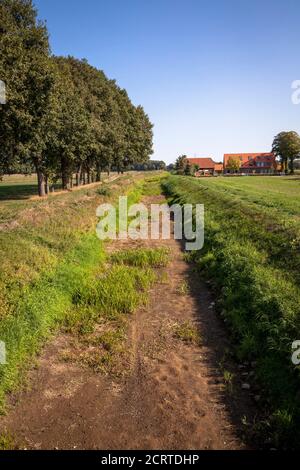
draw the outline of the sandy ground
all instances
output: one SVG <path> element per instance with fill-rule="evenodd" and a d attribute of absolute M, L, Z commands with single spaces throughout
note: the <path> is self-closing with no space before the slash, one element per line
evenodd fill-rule
<path fill-rule="evenodd" d="M 13 434 L 20 447 L 30 449 L 162 449 L 166 450 L 187 449 L 242 449 L 246 447 L 241 438 L 243 431 L 242 419 L 251 421 L 254 411 L 249 392 L 241 389 L 241 379 L 236 365 L 224 355 L 228 345 L 227 334 L 214 309 L 213 297 L 205 283 L 201 282 L 192 264 L 188 264 L 184 259 L 180 243 L 173 240 L 161 241 L 146 241 L 147 247 L 166 246 L 171 249 L 170 263 L 164 270 L 165 282 L 156 284 L 151 291 L 149 304 L 136 312 L 128 322 L 128 341 L 133 352 L 130 373 L 121 378 L 96 373 L 79 365 L 62 362 L 60 352 L 71 343 L 68 335 L 60 334 L 45 348 L 35 367 L 30 374 L 30 389 L 12 397 L 8 414 L 0 420 L 0 427 Z M 196 326 L 201 336 L 201 345 L 186 343 L 173 336 L 174 325 L 187 321 Z M 229 394 L 225 387 L 220 362 L 237 375 L 234 393 Z M 146 244 L 139 242 L 122 242 L 118 249 L 129 243 L 132 248 Z M 189 286 L 189 293 L 179 293 L 179 289 L 183 282 Z M 162 197 L 147 197 L 144 202 L 162 202 Z"/>

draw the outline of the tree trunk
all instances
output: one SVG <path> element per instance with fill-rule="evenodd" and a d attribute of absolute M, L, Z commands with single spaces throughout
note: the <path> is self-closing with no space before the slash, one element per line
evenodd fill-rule
<path fill-rule="evenodd" d="M 90 184 L 91 182 L 91 177 L 90 170 L 88 170 L 87 173 L 87 184 Z"/>
<path fill-rule="evenodd" d="M 285 170 L 285 174 L 288 174 L 288 161 L 286 158 L 284 164 L 284 170 L 285 168 L 284 172 Z"/>
<path fill-rule="evenodd" d="M 76 186 L 80 186 L 81 182 L 81 173 L 82 169 L 81 166 L 80 166 L 77 171 L 76 174 Z"/>
<path fill-rule="evenodd" d="M 294 158 L 291 158 L 290 161 L 290 174 L 294 174 Z"/>
<path fill-rule="evenodd" d="M 63 190 L 67 190 L 68 188 L 68 178 L 67 174 L 63 172 L 62 175 L 62 188 Z"/>
<path fill-rule="evenodd" d="M 65 190 L 69 189 L 69 177 L 67 169 L 68 168 L 66 162 L 64 158 L 62 158 L 61 162 L 61 166 L 62 184 L 62 189 Z"/>
<path fill-rule="evenodd" d="M 38 187 L 38 193 L 40 197 L 45 197 L 46 193 L 45 186 L 45 179 L 44 175 L 41 170 L 37 169 Z"/>
<path fill-rule="evenodd" d="M 97 166 L 96 177 L 96 182 L 100 182 L 101 180 L 101 170 L 99 166 Z"/>
<path fill-rule="evenodd" d="M 49 185 L 48 176 L 45 176 L 45 192 L 47 196 L 49 193 Z"/>

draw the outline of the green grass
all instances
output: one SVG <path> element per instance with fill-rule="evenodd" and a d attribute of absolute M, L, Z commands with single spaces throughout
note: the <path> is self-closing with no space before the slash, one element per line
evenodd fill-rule
<path fill-rule="evenodd" d="M 11 434 L 7 433 L 4 433 L 0 434 L 0 451 L 6 451 L 17 450 L 17 446 L 15 442 L 14 438 Z"/>
<path fill-rule="evenodd" d="M 169 250 L 165 248 L 153 249 L 145 249 L 141 248 L 136 250 L 128 250 L 116 253 L 112 255 L 112 259 L 113 263 L 139 267 L 143 267 L 147 266 L 157 268 L 166 266 L 168 262 L 169 258 Z"/>
<path fill-rule="evenodd" d="M 144 268 L 144 270 L 132 267 L 130 268 L 123 266 L 113 266 L 103 272 L 92 282 L 88 281 L 83 284 L 74 292 L 73 301 L 75 305 L 91 306 L 97 308 L 97 312 L 113 317 L 118 313 L 127 314 L 132 313 L 140 303 L 143 298 L 143 292 L 147 291 L 155 279 L 153 272 Z"/>
<path fill-rule="evenodd" d="M 167 173 L 162 172 L 159 176 L 153 176 L 145 178 L 145 181 L 143 185 L 143 195 L 148 196 L 160 196 L 161 194 L 161 183 L 162 179 L 166 178 Z"/>
<path fill-rule="evenodd" d="M 96 273 L 105 268 L 105 256 L 103 245 L 96 236 L 95 229 L 97 221 L 96 208 L 103 201 L 115 202 L 118 195 L 129 193 L 129 201 L 136 199 L 140 193 L 139 177 L 127 177 L 113 182 L 114 190 L 110 198 L 97 194 L 97 187 L 88 190 L 84 188 L 73 193 L 68 193 L 40 201 L 7 201 L 3 212 L 1 207 L 0 214 L 5 215 L 7 223 L 13 216 L 14 225 L 5 226 L 0 233 L 0 261 L 1 265 L 0 278 L 0 340 L 6 342 L 7 356 L 7 365 L 0 365 L 0 405 L 3 411 L 6 393 L 19 387 L 24 381 L 27 371 L 40 349 L 51 334 L 64 324 L 66 317 L 73 309 L 78 310 L 78 298 L 85 293 L 88 300 L 86 306 L 80 305 L 82 318 L 93 311 L 92 298 L 87 295 L 94 288 L 101 289 L 103 295 L 98 295 L 100 305 L 109 312 L 130 310 L 138 303 L 136 285 L 140 289 L 146 288 L 152 275 L 141 271 L 130 274 L 120 267 L 115 266 L 108 275 L 95 280 Z M 110 283 L 129 283 L 129 290 L 125 292 L 115 287 L 114 296 L 109 296 Z M 86 291 L 82 290 L 85 285 Z"/>
<path fill-rule="evenodd" d="M 2 319 L 0 326 L 0 339 L 5 342 L 7 351 L 7 365 L 0 365 L 0 403 L 4 402 L 5 394 L 20 384 L 32 360 L 44 342 L 64 319 L 66 313 L 71 307 L 74 294 L 84 282 L 88 282 L 93 271 L 103 261 L 103 248 L 95 235 L 86 235 L 74 250 L 70 252 L 63 263 L 59 264 L 55 270 L 42 277 L 24 291 L 12 314 L 8 315 Z"/>
<path fill-rule="evenodd" d="M 218 297 L 217 307 L 230 329 L 237 356 L 240 361 L 255 360 L 257 364 L 256 373 L 264 393 L 266 407 L 269 412 L 264 428 L 273 433 L 274 445 L 298 447 L 300 434 L 297 425 L 300 418 L 300 405 L 299 392 L 300 384 L 299 367 L 295 367 L 291 361 L 291 345 L 300 335 L 300 226 L 299 222 L 300 206 L 300 180 L 291 177 L 281 178 L 265 177 L 198 179 L 170 176 L 164 185 L 164 189 L 172 202 L 189 203 L 200 203 L 205 205 L 205 247 L 193 256 L 202 276 L 210 279 Z M 278 423 L 283 415 L 285 425 L 280 427 Z"/>
<path fill-rule="evenodd" d="M 223 377 L 226 389 L 228 392 L 228 393 L 232 394 L 234 389 L 234 375 L 232 372 L 225 369 L 224 371 L 223 369 Z"/>
<path fill-rule="evenodd" d="M 201 187 L 215 190 L 221 195 L 229 195 L 235 200 L 240 201 L 244 201 L 250 204 L 258 207 L 268 214 L 278 214 L 282 218 L 286 215 L 295 216 L 300 223 L 300 202 L 299 198 L 300 186 L 300 178 L 297 176 L 271 177 L 261 177 L 225 177 L 201 179 Z"/>
<path fill-rule="evenodd" d="M 11 176 L 4 176 L 2 180 L 0 180 L 0 202 L 14 199 L 19 200 L 26 199 L 33 196 L 37 194 L 37 180 L 35 175 L 30 175 L 26 176 L 20 175 L 13 175 Z"/>
<path fill-rule="evenodd" d="M 135 312 L 138 307 L 147 303 L 149 289 L 157 279 L 154 269 L 157 266 L 152 263 L 152 258 L 145 259 L 142 267 L 133 259 L 140 260 L 140 252 L 133 250 L 130 256 L 132 262 L 128 264 L 115 264 L 115 255 L 111 256 L 93 278 L 84 282 L 80 286 L 73 294 L 73 307 L 65 318 L 64 326 L 66 331 L 76 335 L 81 345 L 78 352 L 65 355 L 62 359 L 78 362 L 93 369 L 98 372 L 114 374 L 118 376 L 124 374 L 128 368 L 130 351 L 126 347 L 126 318 Z M 100 325 L 101 332 L 97 332 L 97 325 Z M 128 257 L 128 250 L 125 255 Z M 120 252 L 119 257 L 124 253 Z"/>
<path fill-rule="evenodd" d="M 97 190 L 97 192 L 99 195 L 106 196 L 111 196 L 112 194 L 111 190 L 108 185 L 102 185 L 104 186 L 100 186 Z"/>
<path fill-rule="evenodd" d="M 35 173 L 31 175 L 7 175 L 0 179 L 0 202 L 10 201 L 17 200 L 24 200 L 37 195 L 37 177 Z M 61 180 L 57 180 L 59 181 L 54 185 L 55 190 L 61 191 L 62 187 Z M 73 179 L 73 183 L 75 184 L 75 179 Z"/>

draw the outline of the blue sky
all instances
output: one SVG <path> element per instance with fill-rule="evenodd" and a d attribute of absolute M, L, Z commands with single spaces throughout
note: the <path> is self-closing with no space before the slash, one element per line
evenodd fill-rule
<path fill-rule="evenodd" d="M 217 161 L 222 160 L 223 153 L 269 151 L 275 134 L 282 130 L 295 130 L 300 133 L 300 105 L 293 105 L 291 99 L 291 82 L 300 78 L 300 0 L 85 0 L 35 0 L 40 19 L 46 19 L 53 53 L 87 59 L 93 65 L 103 70 L 108 77 L 116 79 L 120 86 L 126 88 L 134 104 L 142 104 L 154 124 L 154 158 L 172 163 L 180 153 L 191 156 L 212 156 Z"/>

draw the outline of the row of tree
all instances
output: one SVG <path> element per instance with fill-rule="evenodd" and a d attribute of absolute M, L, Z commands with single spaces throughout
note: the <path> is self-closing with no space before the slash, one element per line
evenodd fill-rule
<path fill-rule="evenodd" d="M 73 183 L 73 175 L 76 175 L 76 185 L 100 180 L 101 172 L 113 168 L 122 171 L 131 165 L 142 164 L 148 161 L 152 152 L 152 124 L 141 106 L 134 107 L 125 90 L 119 88 L 114 80 L 109 80 L 103 72 L 93 67 L 85 60 L 78 60 L 72 57 L 56 57 L 51 54 L 46 26 L 37 20 L 37 14 L 31 0 L 0 0 L 0 79 L 6 84 L 6 104 L 0 107 L 0 175 L 9 172 L 14 168 L 34 168 L 38 177 L 38 188 L 40 197 L 46 195 L 57 180 L 61 178 L 63 188 L 68 189 Z"/>
<path fill-rule="evenodd" d="M 129 166 L 130 171 L 131 170 L 138 171 L 153 171 L 166 170 L 166 164 L 164 161 L 158 160 L 150 160 L 150 161 L 143 163 L 137 163 Z"/>

